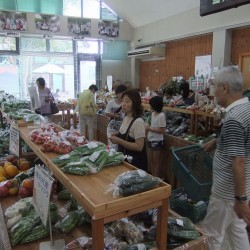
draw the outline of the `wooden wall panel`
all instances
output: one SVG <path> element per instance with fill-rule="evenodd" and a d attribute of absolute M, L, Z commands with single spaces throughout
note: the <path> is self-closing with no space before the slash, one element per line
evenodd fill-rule
<path fill-rule="evenodd" d="M 250 53 L 250 27 L 246 27 L 244 28 L 234 29 L 232 32 L 232 37 L 231 56 L 231 63 L 235 65 L 238 65 L 239 61 L 239 55 L 242 53 Z"/>
<path fill-rule="evenodd" d="M 187 79 L 194 74 L 195 64 L 195 56 L 210 55 L 212 54 L 212 34 L 205 35 L 189 38 L 174 41 L 166 42 L 166 53 L 165 60 L 140 62 L 140 90 L 144 92 L 147 85 L 152 90 L 158 90 L 160 85 L 171 80 L 173 76 L 182 76 Z"/>

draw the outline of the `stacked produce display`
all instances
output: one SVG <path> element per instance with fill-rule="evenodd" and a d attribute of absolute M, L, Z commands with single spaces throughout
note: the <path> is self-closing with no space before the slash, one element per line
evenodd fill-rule
<path fill-rule="evenodd" d="M 19 246 L 32 242 L 36 245 L 42 240 L 49 240 L 49 226 L 45 227 L 34 207 L 32 201 L 35 166 L 40 161 L 26 158 L 21 155 L 17 157 L 8 152 L 8 141 L 4 141 L 6 150 L 2 150 L 0 168 L 0 195 L 2 203 L 10 198 L 16 201 L 4 210 L 4 219 L 11 245 L 14 250 L 18 250 Z M 56 156 L 51 160 L 59 169 L 67 175 L 94 175 L 109 167 L 114 168 L 118 165 L 122 164 L 126 156 L 121 153 L 111 150 L 103 142 L 93 141 L 89 142 L 75 130 L 64 130 L 52 123 L 44 123 L 40 119 L 38 128 L 32 129 L 29 135 L 30 141 L 37 145 L 44 154 L 52 153 Z M 54 180 L 49 208 L 53 234 L 65 236 L 69 244 L 62 249 L 92 249 L 92 240 L 90 230 L 91 217 L 64 186 L 53 176 Z M 105 225 L 104 241 L 106 249 L 123 249 L 127 250 L 140 249 L 150 249 L 156 246 L 156 225 L 157 209 L 152 209 L 134 216 L 114 221 Z M 103 191 L 103 196 L 112 190 L 114 198 L 133 195 L 153 189 L 159 185 L 162 180 L 139 170 L 131 170 L 120 175 L 109 185 L 113 188 Z M 168 250 L 190 241 L 194 241 L 200 238 L 201 234 L 187 218 L 179 218 L 182 223 L 171 216 L 168 220 Z M 9 120 L 23 120 L 28 113 L 27 106 L 23 110 L 19 107 L 15 114 L 13 107 L 21 104 L 10 105 L 9 101 L 4 105 L 11 114 L 4 113 Z M 9 127 L 4 120 L 2 132 L 5 138 L 9 138 Z M 31 152 L 26 143 L 21 143 L 23 153 Z M 38 120 L 25 120 L 29 122 Z"/>

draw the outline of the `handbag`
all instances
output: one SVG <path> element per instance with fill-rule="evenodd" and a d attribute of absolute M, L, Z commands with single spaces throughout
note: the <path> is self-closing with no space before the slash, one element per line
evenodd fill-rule
<path fill-rule="evenodd" d="M 51 102 L 50 104 L 51 110 L 51 114 L 55 114 L 59 113 L 59 109 L 56 104 L 55 102 Z"/>

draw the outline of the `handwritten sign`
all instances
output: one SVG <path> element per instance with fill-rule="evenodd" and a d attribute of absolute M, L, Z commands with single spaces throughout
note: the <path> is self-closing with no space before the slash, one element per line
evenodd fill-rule
<path fill-rule="evenodd" d="M 53 180 L 48 172 L 43 169 L 41 165 L 36 165 L 35 168 L 34 181 L 33 198 L 33 202 L 34 206 L 42 221 L 45 226 L 47 225 L 48 216 L 49 208 L 50 197 Z"/>
<path fill-rule="evenodd" d="M 9 151 L 19 157 L 19 141 L 20 137 L 19 135 L 19 131 L 18 127 L 14 124 L 11 124 L 10 129 L 10 136 Z"/>

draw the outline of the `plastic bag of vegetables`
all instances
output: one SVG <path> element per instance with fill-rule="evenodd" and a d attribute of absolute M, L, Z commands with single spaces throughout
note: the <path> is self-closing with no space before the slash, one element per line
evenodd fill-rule
<path fill-rule="evenodd" d="M 23 115 L 23 119 L 27 122 L 35 122 L 40 123 L 44 122 L 44 117 L 38 114 L 28 114 L 24 116 Z"/>
<path fill-rule="evenodd" d="M 120 238 L 125 238 L 129 245 L 137 244 L 143 241 L 144 238 L 143 233 L 134 223 L 126 218 L 123 218 L 123 219 L 116 221 L 112 222 L 110 229 L 113 234 L 114 235 Z"/>
<path fill-rule="evenodd" d="M 120 196 L 127 196 L 143 192 L 151 189 L 155 187 L 159 184 L 160 180 L 160 178 L 149 175 L 148 173 L 144 171 L 139 169 L 140 170 L 136 170 L 128 171 L 116 177 L 114 183 L 109 185 L 108 188 L 107 192 L 113 192 L 113 196 L 114 198 Z"/>

